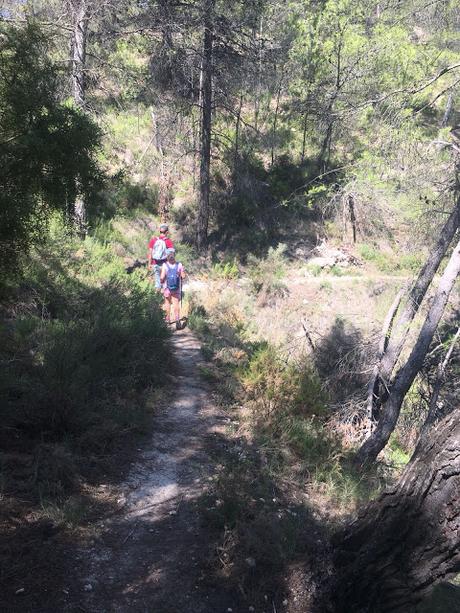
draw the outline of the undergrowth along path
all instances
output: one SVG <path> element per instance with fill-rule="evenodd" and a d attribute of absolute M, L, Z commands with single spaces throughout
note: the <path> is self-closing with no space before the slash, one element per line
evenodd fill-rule
<path fill-rule="evenodd" d="M 93 540 L 79 551 L 77 563 L 79 581 L 78 594 L 69 594 L 67 611 L 82 610 L 95 613 L 103 612 L 208 613 L 238 606 L 238 596 L 207 582 L 207 571 L 213 548 L 209 531 L 200 518 L 200 499 L 205 495 L 214 473 L 213 450 L 225 446 L 225 423 L 229 418 L 213 404 L 210 392 L 201 376 L 200 367 L 203 363 L 199 343 L 189 330 L 175 333 L 171 340 L 177 367 L 162 407 L 157 413 L 150 443 L 140 453 L 126 480 L 121 484 L 118 502 L 124 506 L 115 514 L 100 518 L 95 526 Z"/>

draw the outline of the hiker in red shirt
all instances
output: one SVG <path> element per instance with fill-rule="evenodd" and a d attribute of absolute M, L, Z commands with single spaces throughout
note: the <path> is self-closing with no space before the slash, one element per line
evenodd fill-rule
<path fill-rule="evenodd" d="M 155 283 L 155 289 L 160 290 L 161 286 L 160 275 L 163 264 L 166 262 L 167 254 L 167 249 L 173 249 L 174 247 L 173 243 L 167 236 L 169 229 L 167 224 L 161 224 L 159 228 L 160 233 L 159 236 L 153 237 L 150 239 L 148 247 L 148 270 L 150 271 Z"/>

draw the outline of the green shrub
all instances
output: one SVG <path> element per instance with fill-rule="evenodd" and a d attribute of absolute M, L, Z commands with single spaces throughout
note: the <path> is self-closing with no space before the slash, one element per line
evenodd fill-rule
<path fill-rule="evenodd" d="M 212 275 L 219 279 L 232 280 L 238 278 L 239 274 L 239 268 L 235 257 L 234 259 L 215 263 L 212 267 Z"/>
<path fill-rule="evenodd" d="M 279 352 L 271 345 L 267 343 L 262 343 L 252 356 L 240 376 L 247 392 L 251 397 L 257 400 L 257 405 L 262 406 L 264 414 L 268 412 L 275 418 L 282 414 L 289 414 L 310 415 L 324 412 L 324 397 L 318 377 L 307 361 L 301 364 L 290 363 L 286 364 Z"/>
<path fill-rule="evenodd" d="M 287 261 L 285 254 L 286 250 L 286 245 L 281 243 L 275 248 L 269 248 L 266 258 L 262 259 L 257 258 L 251 255 L 248 258 L 249 269 L 248 274 L 255 292 L 260 298 L 260 302 L 266 302 L 271 298 L 283 297 L 289 291 L 284 280 Z"/>
<path fill-rule="evenodd" d="M 84 199 L 87 212 L 91 211 L 98 200 L 104 178 L 97 161 L 102 132 L 89 116 L 71 104 L 60 102 L 59 65 L 52 60 L 52 38 L 31 21 L 19 24 L 0 19 L 0 132 L 1 136 L 0 159 L 0 249 L 2 253 L 0 260 L 0 285 L 10 276 L 15 277 L 24 259 L 20 257 L 34 245 L 39 245 L 54 211 L 71 218 L 75 211 L 75 202 L 80 196 Z"/>
<path fill-rule="evenodd" d="M 393 433 L 390 437 L 388 446 L 388 450 L 389 458 L 391 463 L 397 466 L 404 466 L 408 463 L 410 459 L 410 455 L 401 443 L 397 435 Z"/>
<path fill-rule="evenodd" d="M 376 260 L 378 256 L 378 252 L 377 251 L 373 246 L 366 244 L 362 244 L 358 245 L 357 249 L 359 254 L 364 260 L 369 261 L 374 261 Z"/>
<path fill-rule="evenodd" d="M 331 275 L 336 276 L 342 276 L 347 273 L 345 273 L 344 269 L 337 265 L 333 265 L 330 269 L 329 272 Z"/>
<path fill-rule="evenodd" d="M 36 450 L 35 487 L 54 495 L 71 487 L 77 471 L 74 456 L 106 456 L 126 432 L 143 430 L 148 422 L 147 391 L 162 384 L 162 374 L 168 361 L 167 337 L 169 333 L 164 324 L 158 298 L 141 274 L 126 275 L 122 261 L 114 255 L 109 247 L 90 237 L 82 243 L 72 240 L 63 229 L 57 228 L 45 246 L 31 258 L 15 301 L 19 304 L 14 319 L 0 328 L 0 392 L 3 448 L 7 448 L 12 442 L 8 432 L 14 431 L 21 441 Z"/>
<path fill-rule="evenodd" d="M 399 262 L 400 268 L 404 270 L 408 270 L 412 272 L 417 272 L 421 267 L 423 263 L 423 255 L 419 253 L 413 254 L 405 254 L 399 257 Z"/>
<path fill-rule="evenodd" d="M 307 268 L 310 273 L 315 277 L 319 276 L 322 273 L 323 269 L 319 264 L 309 264 Z"/>
<path fill-rule="evenodd" d="M 324 290 L 327 292 L 328 292 L 332 291 L 333 287 L 330 281 L 326 280 L 320 282 L 319 288 L 320 290 Z"/>

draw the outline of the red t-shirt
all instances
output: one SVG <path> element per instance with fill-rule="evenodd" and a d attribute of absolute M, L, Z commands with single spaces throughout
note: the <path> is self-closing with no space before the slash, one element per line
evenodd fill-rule
<path fill-rule="evenodd" d="M 172 242 L 169 238 L 162 236 L 161 237 L 165 242 L 167 250 L 169 248 L 174 248 L 174 246 Z M 155 243 L 159 237 L 152 237 L 149 242 L 148 246 L 149 252 L 150 253 L 153 248 Z M 159 261 L 157 262 L 156 260 L 152 258 L 152 263 L 156 264 L 161 263 L 165 260 Z"/>

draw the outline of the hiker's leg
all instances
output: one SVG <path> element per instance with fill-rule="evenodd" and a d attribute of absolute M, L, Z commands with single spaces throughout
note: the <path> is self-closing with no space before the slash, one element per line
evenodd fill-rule
<path fill-rule="evenodd" d="M 160 273 L 161 275 L 161 268 L 162 267 L 157 264 L 155 264 L 153 268 L 154 272 L 155 285 L 155 289 L 160 290 L 161 288 Z"/>
<path fill-rule="evenodd" d="M 167 323 L 171 322 L 170 321 L 171 300 L 171 299 L 170 295 L 169 297 L 165 296 L 163 306 L 163 308 L 165 312 L 165 318 Z"/>
<path fill-rule="evenodd" d="M 174 319 L 175 321 L 179 321 L 180 317 L 180 301 L 179 297 L 175 296 L 171 296 L 174 314 Z"/>

